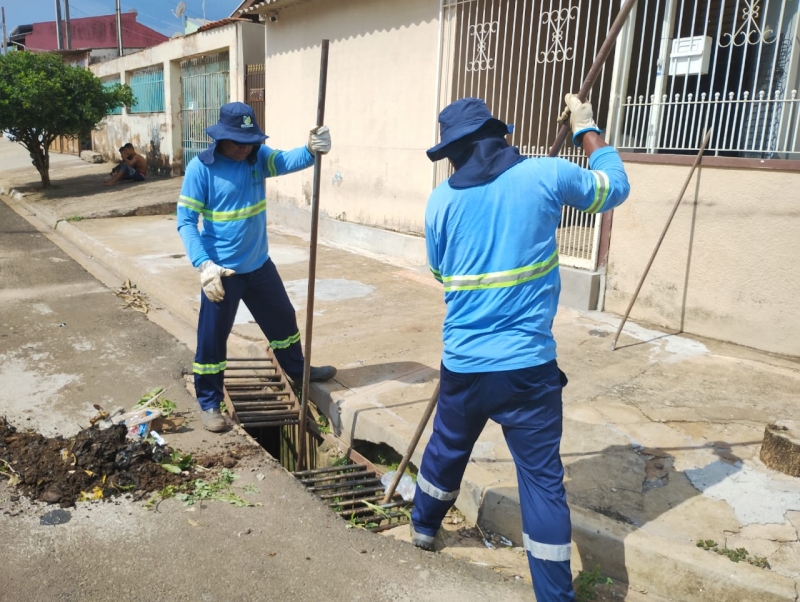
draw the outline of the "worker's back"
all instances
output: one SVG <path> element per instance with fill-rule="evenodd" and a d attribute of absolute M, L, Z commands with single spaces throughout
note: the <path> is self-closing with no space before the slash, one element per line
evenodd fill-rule
<path fill-rule="evenodd" d="M 592 158 L 595 169 L 606 167 L 606 171 L 590 171 L 560 159 L 529 159 L 515 165 L 487 184 L 455 190 L 446 181 L 432 193 L 426 212 L 426 234 L 431 268 L 444 285 L 447 314 L 443 329 L 444 346 L 443 363 L 454 372 L 482 372 L 518 369 L 542 364 L 556 358 L 556 347 L 551 330 L 560 291 L 556 231 L 564 204 L 592 210 L 607 210 L 622 202 L 628 195 L 628 184 L 617 153 L 612 147 L 606 147 L 595 152 Z"/>

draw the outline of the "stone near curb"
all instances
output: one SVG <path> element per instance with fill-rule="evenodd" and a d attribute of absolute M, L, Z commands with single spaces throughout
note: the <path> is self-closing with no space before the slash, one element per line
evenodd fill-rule
<path fill-rule="evenodd" d="M 785 420 L 766 426 L 760 455 L 760 459 L 769 468 L 794 477 L 800 477 L 800 423 L 793 421 Z"/>
<path fill-rule="evenodd" d="M 80 159 L 89 163 L 99 164 L 104 162 L 104 158 L 101 154 L 93 151 L 82 151 L 80 154 Z"/>

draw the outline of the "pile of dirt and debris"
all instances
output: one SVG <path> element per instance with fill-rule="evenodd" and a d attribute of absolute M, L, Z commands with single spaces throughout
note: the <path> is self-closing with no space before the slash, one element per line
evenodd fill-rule
<path fill-rule="evenodd" d="M 192 477 L 182 472 L 170 472 L 159 464 L 170 462 L 172 451 L 169 447 L 154 445 L 147 441 L 126 440 L 127 429 L 123 424 L 102 430 L 93 426 L 68 439 L 61 437 L 47 438 L 35 432 L 20 432 L 0 417 L 0 473 L 30 498 L 67 507 L 81 501 L 105 499 L 129 493 L 139 500 L 145 493 L 183 484 Z"/>

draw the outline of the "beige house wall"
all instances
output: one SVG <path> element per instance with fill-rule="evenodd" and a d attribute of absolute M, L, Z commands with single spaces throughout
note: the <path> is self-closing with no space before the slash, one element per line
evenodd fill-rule
<path fill-rule="evenodd" d="M 309 130 L 316 122 L 321 38 L 330 39 L 327 99 L 325 121 L 332 130 L 332 151 L 322 162 L 321 213 L 336 219 L 403 232 L 423 233 L 424 208 L 432 186 L 432 165 L 424 154 L 434 140 L 439 26 L 439 2 L 434 0 L 339 0 L 335 2 L 306 3 L 279 11 L 279 21 L 266 24 L 266 133 L 272 137 L 266 143 L 282 150 L 305 144 Z M 302 207 L 310 205 L 312 169 L 268 181 L 268 199 Z"/>
<path fill-rule="evenodd" d="M 800 356 L 800 270 L 797 263 L 800 253 L 800 173 L 759 170 L 742 170 L 704 167 L 699 171 L 688 190 L 630 316 L 634 320 L 782 354 Z M 607 311 L 624 313 L 688 172 L 688 167 L 626 163 L 632 190 L 629 200 L 614 212 L 605 303 Z"/>
<path fill-rule="evenodd" d="M 244 101 L 245 65 L 247 61 L 263 60 L 264 50 L 263 26 L 255 23 L 238 22 L 176 38 L 144 50 L 90 66 L 90 70 L 101 79 L 119 78 L 121 82 L 130 82 L 131 73 L 136 70 L 160 64 L 164 66 L 165 90 L 165 111 L 160 113 L 130 114 L 124 107 L 122 115 L 108 115 L 92 136 L 93 148 L 110 161 L 119 161 L 117 148 L 130 141 L 142 155 L 147 156 L 150 169 L 163 173 L 180 175 L 182 168 L 182 141 L 180 63 L 190 58 L 225 51 L 229 52 L 230 70 L 230 101 Z"/>

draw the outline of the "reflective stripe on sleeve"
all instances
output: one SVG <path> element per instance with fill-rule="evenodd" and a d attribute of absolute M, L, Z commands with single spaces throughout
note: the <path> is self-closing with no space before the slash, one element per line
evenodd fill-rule
<path fill-rule="evenodd" d="M 182 195 L 180 195 L 178 205 L 197 212 L 202 212 L 204 205 L 203 203 L 193 198 Z"/>
<path fill-rule="evenodd" d="M 433 266 L 429 266 L 434 278 L 440 282 L 442 282 L 442 276 L 440 272 L 432 267 Z"/>
<path fill-rule="evenodd" d="M 593 203 L 586 211 L 589 213 L 596 213 L 601 210 L 607 200 L 610 189 L 610 183 L 607 175 L 601 171 L 591 171 L 595 178 L 595 195 Z"/>
<path fill-rule="evenodd" d="M 459 496 L 460 489 L 450 492 L 444 491 L 438 488 L 425 479 L 421 472 L 417 476 L 417 485 L 422 492 L 440 501 L 449 501 L 454 500 Z"/>
<path fill-rule="evenodd" d="M 278 175 L 277 170 L 275 163 L 279 151 L 274 151 L 268 156 L 267 165 L 270 177 L 274 177 Z"/>
<path fill-rule="evenodd" d="M 534 541 L 525 533 L 523 533 L 523 546 L 535 559 L 558 562 L 561 562 L 570 560 L 571 554 L 571 543 L 561 545 L 547 544 Z"/>

